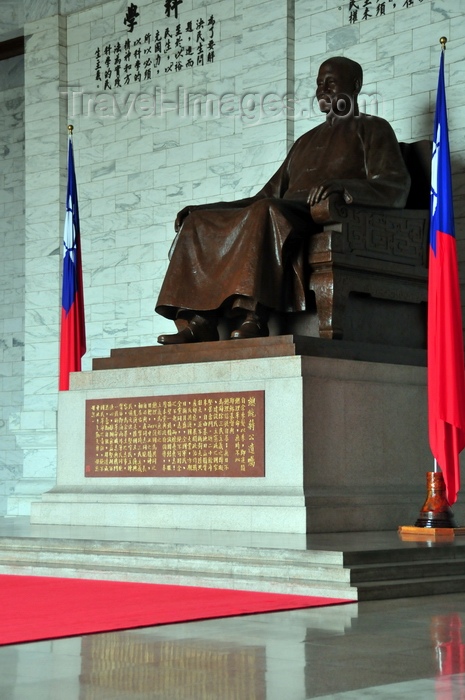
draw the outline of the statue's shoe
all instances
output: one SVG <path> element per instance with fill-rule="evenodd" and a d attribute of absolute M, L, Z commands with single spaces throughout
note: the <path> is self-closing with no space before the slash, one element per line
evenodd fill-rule
<path fill-rule="evenodd" d="M 189 323 L 185 328 L 178 332 L 173 334 L 163 334 L 158 337 L 158 343 L 163 345 L 215 341 L 219 340 L 219 336 L 217 328 L 206 320 L 200 317 L 196 316 Z"/>
<path fill-rule="evenodd" d="M 246 319 L 239 327 L 239 328 L 232 332 L 230 338 L 233 339 L 249 339 L 259 337 L 267 337 L 269 334 L 269 330 L 266 323 L 257 319 Z"/>

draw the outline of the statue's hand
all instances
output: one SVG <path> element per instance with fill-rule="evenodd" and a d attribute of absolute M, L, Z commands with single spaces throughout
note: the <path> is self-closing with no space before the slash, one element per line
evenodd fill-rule
<path fill-rule="evenodd" d="M 174 225 L 175 231 L 178 232 L 182 225 L 186 217 L 194 210 L 198 208 L 197 206 L 193 205 L 189 205 L 185 207 L 177 214 Z"/>
<path fill-rule="evenodd" d="M 322 200 L 328 198 L 331 194 L 335 194 L 335 193 L 343 195 L 344 191 L 344 186 L 336 181 L 331 182 L 325 182 L 312 188 L 309 193 L 307 203 L 311 206 L 315 205 Z"/>

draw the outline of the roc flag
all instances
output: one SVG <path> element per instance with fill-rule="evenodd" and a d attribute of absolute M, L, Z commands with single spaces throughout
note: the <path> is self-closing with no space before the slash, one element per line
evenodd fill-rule
<path fill-rule="evenodd" d="M 77 190 L 74 163 L 72 138 L 70 133 L 68 144 L 68 176 L 64 232 L 61 328 L 60 347 L 60 365 L 59 390 L 69 390 L 69 373 L 81 370 L 81 359 L 86 351 L 83 288 L 82 277 L 79 219 Z"/>
<path fill-rule="evenodd" d="M 457 499 L 457 494 L 460 488 L 460 471 L 459 454 L 465 446 L 465 374 L 461 307 L 455 234 L 447 118 L 444 78 L 444 49 L 441 55 L 434 129 L 431 187 L 431 211 L 428 298 L 428 411 L 429 439 L 431 450 L 443 474 L 448 501 L 452 505 Z"/>

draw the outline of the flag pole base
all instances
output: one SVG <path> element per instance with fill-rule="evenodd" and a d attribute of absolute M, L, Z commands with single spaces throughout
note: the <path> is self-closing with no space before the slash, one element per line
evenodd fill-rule
<path fill-rule="evenodd" d="M 415 541 L 419 542 L 424 541 L 451 541 L 457 536 L 465 536 L 465 527 L 451 528 L 426 527 L 408 526 L 399 526 L 398 533 L 402 541 Z"/>
<path fill-rule="evenodd" d="M 465 527 L 457 527 L 449 504 L 447 500 L 445 484 L 442 472 L 427 472 L 427 497 L 414 526 L 399 526 L 398 532 L 402 540 L 416 541 L 453 539 L 456 535 L 465 535 Z"/>
<path fill-rule="evenodd" d="M 419 517 L 415 523 L 415 527 L 426 528 L 457 528 L 454 517 L 446 496 L 446 488 L 442 472 L 426 472 L 427 486 L 427 497 L 420 511 Z"/>

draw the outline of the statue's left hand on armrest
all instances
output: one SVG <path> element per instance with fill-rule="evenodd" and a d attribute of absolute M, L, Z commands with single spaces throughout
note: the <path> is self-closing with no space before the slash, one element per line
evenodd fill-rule
<path fill-rule="evenodd" d="M 344 185 L 340 181 L 335 180 L 323 182 L 312 188 L 309 193 L 307 201 L 310 207 L 320 202 L 321 200 L 326 199 L 333 194 L 338 194 L 343 195 L 345 191 Z"/>
<path fill-rule="evenodd" d="M 343 205 L 346 201 L 344 196 L 345 192 L 344 186 L 337 181 L 323 183 L 319 186 L 312 189 L 309 194 L 307 201 L 310 206 L 310 213 L 314 222 L 323 224 L 328 223 L 337 219 L 337 205 Z"/>

